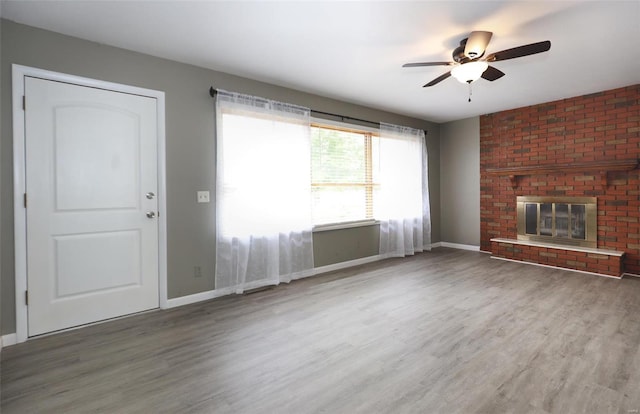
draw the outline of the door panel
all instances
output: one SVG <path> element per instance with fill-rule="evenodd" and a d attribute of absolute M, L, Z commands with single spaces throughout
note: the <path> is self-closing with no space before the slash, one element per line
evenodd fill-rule
<path fill-rule="evenodd" d="M 103 293 L 107 290 L 123 287 L 140 285 L 140 255 L 141 251 L 139 231 L 121 231 L 117 232 L 94 233 L 60 236 L 53 237 L 56 261 L 54 294 L 53 301 L 79 295 L 93 293 Z M 83 260 L 79 262 L 78 258 L 82 256 Z M 89 269 L 85 263 L 90 263 Z"/>
<path fill-rule="evenodd" d="M 140 118 L 137 114 L 120 110 L 112 107 L 84 107 L 74 106 L 56 108 L 54 113 L 55 133 L 54 151 L 56 171 L 56 209 L 61 210 L 80 210 L 114 208 L 137 208 L 140 192 L 138 174 L 140 170 L 140 138 L 139 134 Z M 101 134 L 93 133 L 97 129 Z M 104 140 L 105 135 L 110 139 Z"/>
<path fill-rule="evenodd" d="M 157 130 L 156 99 L 29 77 L 25 77 L 26 185 L 28 197 L 27 214 L 27 279 L 29 295 L 28 318 L 28 331 L 31 336 L 124 315 L 158 307 L 158 224 L 156 219 L 147 217 L 147 212 L 157 212 L 157 197 L 145 197 L 148 192 L 157 194 Z"/>

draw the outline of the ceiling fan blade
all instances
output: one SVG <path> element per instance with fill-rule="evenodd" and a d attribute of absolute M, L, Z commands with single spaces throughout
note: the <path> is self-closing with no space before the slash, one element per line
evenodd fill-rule
<path fill-rule="evenodd" d="M 418 63 L 408 63 L 403 65 L 402 67 L 415 67 L 434 66 L 450 66 L 456 64 L 453 62 L 420 62 Z"/>
<path fill-rule="evenodd" d="M 492 36 L 492 32 L 482 31 L 473 31 L 470 35 L 466 42 L 464 53 L 465 56 L 471 59 L 475 59 L 481 57 L 484 53 L 487 47 Z"/>
<path fill-rule="evenodd" d="M 483 72 L 481 76 L 482 78 L 490 81 L 494 81 L 504 76 L 505 74 L 501 71 L 491 66 L 487 66 L 489 67 Z"/>
<path fill-rule="evenodd" d="M 486 59 L 486 61 L 490 62 L 506 60 L 521 57 L 535 54 L 545 52 L 549 50 L 551 46 L 551 41 L 543 41 L 509 49 L 494 53 L 490 54 Z"/>
<path fill-rule="evenodd" d="M 442 81 L 446 79 L 451 76 L 451 72 L 449 71 L 431 81 L 423 86 L 424 87 L 428 87 L 433 86 Z"/>

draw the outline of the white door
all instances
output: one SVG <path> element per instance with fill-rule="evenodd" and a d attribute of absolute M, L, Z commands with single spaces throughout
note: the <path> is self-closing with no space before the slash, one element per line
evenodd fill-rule
<path fill-rule="evenodd" d="M 159 307 L 158 277 L 157 164 L 157 101 L 153 98 L 29 77 L 25 77 L 26 110 L 25 115 L 26 156 L 28 335 L 32 336 Z"/>

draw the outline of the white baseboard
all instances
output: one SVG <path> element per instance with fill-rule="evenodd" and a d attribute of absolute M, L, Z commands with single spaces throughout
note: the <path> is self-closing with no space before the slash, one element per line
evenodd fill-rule
<path fill-rule="evenodd" d="M 211 290 L 181 297 L 168 299 L 165 309 L 173 308 L 208 300 L 227 295 L 237 292 L 235 288 L 224 288 L 226 289 Z M 292 280 L 296 280 L 320 274 L 368 263 L 381 260 L 381 256 L 372 256 L 354 260 L 314 268 L 312 272 L 306 272 L 294 275 Z M 274 283 L 259 283 L 254 286 L 246 286 L 245 290 L 271 285 Z"/>
<path fill-rule="evenodd" d="M 7 334 L 3 336 L 0 337 L 0 348 L 9 346 L 14 345 L 17 343 L 17 335 L 14 333 L 10 334 Z"/>
<path fill-rule="evenodd" d="M 383 259 L 382 255 L 374 255 L 376 256 L 371 256 L 353 260 L 332 264 L 315 268 L 313 274 L 316 275 L 333 271 L 347 268 L 369 263 L 375 262 Z"/>
<path fill-rule="evenodd" d="M 500 260 L 529 265 L 548 268 L 558 270 L 564 270 L 572 272 L 590 275 L 609 278 L 620 280 L 624 275 L 624 274 L 618 277 L 609 275 L 592 272 L 555 266 L 548 265 L 537 263 L 523 261 L 511 259 L 501 257 L 491 256 L 492 259 Z"/>
<path fill-rule="evenodd" d="M 640 278 L 640 275 L 626 272 L 624 273 L 623 273 L 622 277 L 628 276 L 633 277 Z"/>
<path fill-rule="evenodd" d="M 435 242 L 437 243 L 432 243 L 431 246 L 433 248 L 443 247 L 441 246 L 441 242 Z"/>
<path fill-rule="evenodd" d="M 445 247 L 463 250 L 475 251 L 479 252 L 480 251 L 480 247 L 479 246 L 463 244 L 454 243 L 446 242 L 441 242 L 437 244 L 440 246 L 438 247 Z"/>
<path fill-rule="evenodd" d="M 222 296 L 230 294 L 235 292 L 235 289 L 221 289 L 219 290 L 211 290 L 185 296 L 169 299 L 167 301 L 166 309 L 177 307 L 199 302 L 208 300 Z"/>

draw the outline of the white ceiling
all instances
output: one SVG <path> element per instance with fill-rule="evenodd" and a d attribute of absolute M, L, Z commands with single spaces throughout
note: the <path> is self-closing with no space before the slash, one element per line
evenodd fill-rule
<path fill-rule="evenodd" d="M 30 1 L 2 0 L 2 18 L 70 35 L 316 94 L 437 122 L 443 122 L 640 83 L 640 1 L 385 1 L 122 1 Z M 425 61 L 450 61 L 453 48 L 474 29 L 494 32 L 487 53 L 548 39 L 553 43 L 549 52 L 493 64 L 507 75 L 493 82 L 481 79 L 473 84 L 472 103 L 467 102 L 468 86 L 450 78 L 433 87 L 423 88 L 424 84 L 447 71 L 448 67 L 401 68 L 403 63 Z"/>

